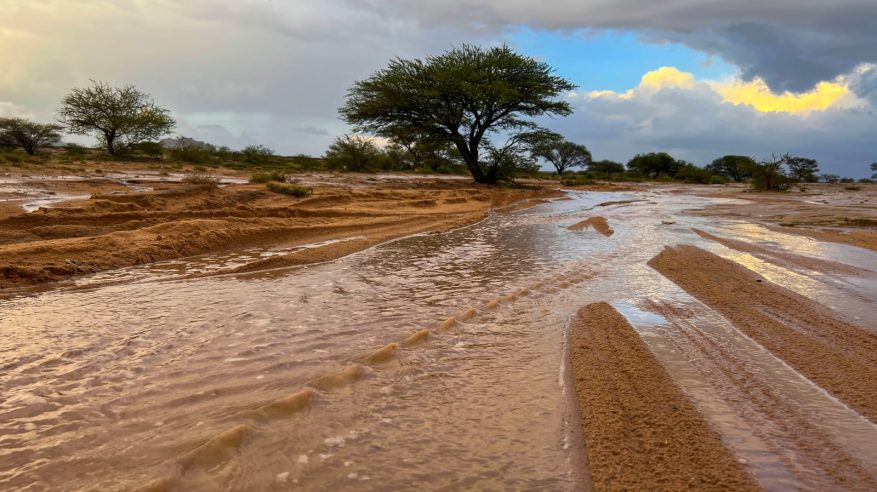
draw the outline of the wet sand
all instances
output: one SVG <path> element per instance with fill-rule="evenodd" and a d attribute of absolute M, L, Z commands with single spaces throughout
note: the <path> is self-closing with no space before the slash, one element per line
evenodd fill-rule
<path fill-rule="evenodd" d="M 625 318 L 607 303 L 594 303 L 580 310 L 570 325 L 572 367 L 581 413 L 587 454 L 595 490 L 759 490 L 741 465 L 723 445 L 719 435 L 713 431 L 667 373 Z"/>
<path fill-rule="evenodd" d="M 484 218 L 490 209 L 513 206 L 519 208 L 539 203 L 538 199 L 559 194 L 552 190 L 514 190 L 471 185 L 464 181 L 429 178 L 387 181 L 350 180 L 340 186 L 316 185 L 312 197 L 295 198 L 269 192 L 261 185 L 233 185 L 213 190 L 164 183 L 165 190 L 124 194 L 96 194 L 91 198 L 0 219 L 0 289 L 61 280 L 78 275 L 213 252 L 256 246 L 282 245 L 287 247 L 350 238 L 354 240 L 304 250 L 236 269 L 241 272 L 327 261 L 395 238 L 423 232 L 440 232 L 470 224 Z M 74 182 L 71 186 L 82 188 L 83 184 Z"/>
<path fill-rule="evenodd" d="M 222 253 L 100 273 L 82 279 L 0 299 L 0 354 L 13 354 L 1 363 L 0 384 L 11 396 L 0 404 L 0 482 L 10 487 L 176 490 L 219 489 L 387 490 L 416 487 L 441 490 L 749 490 L 753 489 L 870 490 L 877 488 L 877 330 L 869 318 L 875 304 L 873 253 L 845 244 L 825 244 L 817 225 L 789 229 L 751 203 L 707 197 L 747 198 L 747 193 L 719 188 L 637 185 L 622 193 L 571 192 L 564 200 L 546 200 L 553 190 L 512 190 L 474 186 L 458 179 L 343 175 L 307 177 L 315 195 L 299 199 L 269 193 L 260 185 L 237 184 L 210 191 L 163 183 L 153 192 L 94 190 L 95 197 L 0 220 L 0 250 L 11 287 L 68 278 L 89 272 L 213 252 Z M 871 234 L 836 217 L 867 197 L 833 190 L 830 204 L 806 203 L 826 191 L 807 194 L 757 197 L 767 210 L 818 217 L 839 235 Z"/>
<path fill-rule="evenodd" d="M 650 266 L 670 279 L 690 294 L 721 314 L 742 331 L 806 376 L 871 420 L 877 422 L 877 334 L 843 320 L 828 308 L 815 301 L 772 283 L 742 266 L 690 245 L 670 246 L 649 262 Z"/>
<path fill-rule="evenodd" d="M 747 201 L 742 203 L 712 205 L 691 213 L 702 216 L 729 217 L 760 223 L 771 229 L 784 234 L 794 234 L 819 240 L 851 245 L 877 251 L 877 184 L 807 184 L 805 191 L 792 191 L 781 193 L 753 193 L 746 184 L 694 191 L 706 195 L 741 199 Z M 683 194 L 692 190 L 679 189 Z"/>
<path fill-rule="evenodd" d="M 567 227 L 568 229 L 576 232 L 592 228 L 604 236 L 609 237 L 614 234 L 614 230 L 610 227 L 606 218 L 598 216 L 594 216 L 576 223 Z"/>

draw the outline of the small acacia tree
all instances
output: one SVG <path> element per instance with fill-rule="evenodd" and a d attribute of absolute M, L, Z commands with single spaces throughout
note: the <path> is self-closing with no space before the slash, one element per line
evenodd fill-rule
<path fill-rule="evenodd" d="M 808 182 L 816 182 L 817 180 L 818 164 L 816 160 L 810 158 L 791 156 L 787 156 L 785 163 L 788 168 L 791 175 L 799 181 Z"/>
<path fill-rule="evenodd" d="M 501 159 L 481 159 L 481 150 L 491 145 L 491 139 L 501 135 L 513 137 L 518 134 L 538 130 L 538 126 L 528 118 L 543 115 L 567 115 L 572 112 L 568 103 L 557 99 L 559 95 L 576 87 L 568 81 L 554 75 L 551 67 L 534 59 L 517 54 L 507 46 L 485 48 L 469 45 L 464 45 L 437 56 L 411 60 L 397 59 L 364 81 L 355 82 L 340 113 L 343 119 L 360 130 L 389 138 L 402 134 L 422 135 L 432 140 L 450 142 L 455 146 L 476 182 L 494 183 L 501 179 L 505 163 L 511 162 L 505 156 Z M 493 158 L 496 152 L 488 152 Z"/>
<path fill-rule="evenodd" d="M 34 122 L 21 118 L 0 118 L 0 141 L 5 141 L 20 145 L 30 155 L 34 155 L 42 147 L 58 143 L 61 141 L 61 134 L 62 126 L 55 124 L 42 124 Z"/>
<path fill-rule="evenodd" d="M 654 152 L 645 154 L 638 154 L 627 163 L 627 167 L 632 171 L 636 171 L 644 176 L 656 179 L 663 173 L 673 177 L 681 164 L 674 159 L 674 158 L 665 152 Z"/>
<path fill-rule="evenodd" d="M 752 169 L 757 163 L 753 158 L 745 156 L 733 155 L 726 155 L 712 161 L 706 168 L 713 173 L 725 176 L 736 182 L 740 182 L 744 179 L 750 177 Z"/>
<path fill-rule="evenodd" d="M 872 175 L 872 179 L 877 179 L 877 162 L 870 164 L 870 168 L 873 173 Z"/>
<path fill-rule="evenodd" d="M 63 99 L 59 114 L 60 120 L 71 134 L 96 134 L 106 148 L 109 154 L 114 155 L 125 146 L 149 140 L 155 140 L 173 131 L 175 123 L 168 110 L 156 105 L 149 95 L 138 90 L 133 86 L 112 87 L 105 83 L 92 81 L 92 86 L 83 88 L 75 88 Z"/>
<path fill-rule="evenodd" d="M 365 171 L 381 157 L 381 151 L 373 141 L 362 136 L 356 135 L 344 135 L 336 138 L 327 151 L 324 158 L 331 164 L 336 167 L 340 167 L 352 171 Z"/>
<path fill-rule="evenodd" d="M 535 145 L 532 151 L 533 158 L 540 158 L 552 164 L 557 171 L 558 175 L 562 176 L 564 171 L 573 167 L 586 167 L 592 162 L 592 156 L 589 150 L 583 145 L 561 139 L 553 139 Z"/>
<path fill-rule="evenodd" d="M 792 157 L 788 154 L 779 155 L 775 154 L 755 165 L 752 169 L 752 185 L 754 189 L 762 191 L 784 191 L 788 189 L 793 179 L 784 173 L 783 165 Z"/>
<path fill-rule="evenodd" d="M 599 161 L 595 161 L 588 164 L 588 172 L 604 174 L 608 176 L 615 174 L 620 174 L 625 172 L 625 166 L 621 163 L 609 160 L 603 160 Z"/>

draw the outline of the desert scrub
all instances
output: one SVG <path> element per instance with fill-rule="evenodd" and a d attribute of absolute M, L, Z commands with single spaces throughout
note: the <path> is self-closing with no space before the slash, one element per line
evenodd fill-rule
<path fill-rule="evenodd" d="M 280 193 L 297 197 L 304 197 L 309 196 L 312 192 L 311 188 L 299 185 L 295 183 L 284 183 L 273 181 L 266 182 L 267 189 L 276 193 Z"/>
<path fill-rule="evenodd" d="M 219 184 L 219 180 L 218 178 L 206 173 L 194 172 L 183 177 L 182 183 L 190 186 L 208 189 L 213 189 L 217 188 Z"/>
<path fill-rule="evenodd" d="M 251 183 L 261 183 L 276 182 L 283 183 L 288 181 L 288 176 L 282 172 L 276 171 L 271 172 L 264 172 L 256 173 L 252 175 L 249 181 Z"/>

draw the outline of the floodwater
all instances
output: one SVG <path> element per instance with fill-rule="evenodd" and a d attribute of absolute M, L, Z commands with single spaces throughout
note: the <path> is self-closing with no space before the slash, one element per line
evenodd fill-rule
<path fill-rule="evenodd" d="M 765 488 L 820 488 L 820 464 L 778 416 L 740 398 L 734 381 L 723 380 L 727 363 L 748 369 L 813 424 L 822 439 L 877 478 L 877 427 L 822 391 L 645 264 L 667 244 L 692 243 L 732 259 L 741 254 L 694 235 L 690 227 L 763 244 L 769 241 L 793 252 L 841 261 L 853 257 L 877 265 L 873 252 L 775 234 L 753 225 L 682 214 L 718 200 L 655 191 L 642 193 L 569 193 L 569 198 L 511 214 L 494 214 L 481 223 L 447 233 L 411 236 L 322 265 L 236 276 L 186 277 L 273 254 L 262 250 L 200 257 L 105 273 L 62 284 L 50 290 L 19 292 L 0 302 L 0 489 L 129 489 L 384 490 L 417 488 L 428 490 L 588 490 L 588 472 L 564 353 L 568 319 L 589 301 L 608 300 L 624 313 L 731 449 Z M 783 285 L 826 300 L 861 324 L 874 323 L 875 291 L 869 281 L 784 269 L 753 260 L 747 265 Z M 692 305 L 697 323 L 672 322 L 642 308 L 650 300 Z M 698 350 L 685 335 L 697 332 L 734 348 L 734 360 L 726 363 Z M 594 214 L 606 217 L 615 232 L 608 238 L 592 230 L 572 232 L 566 227 Z M 431 331 L 426 339 L 405 340 L 424 328 Z M 604 201 L 642 201 L 601 206 Z"/>

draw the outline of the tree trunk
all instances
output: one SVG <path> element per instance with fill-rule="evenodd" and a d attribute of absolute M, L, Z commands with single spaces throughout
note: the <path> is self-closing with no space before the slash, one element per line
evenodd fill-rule
<path fill-rule="evenodd" d="M 109 154 L 111 155 L 115 155 L 115 149 L 114 142 L 116 137 L 112 134 L 107 134 L 106 137 L 107 149 Z"/>

